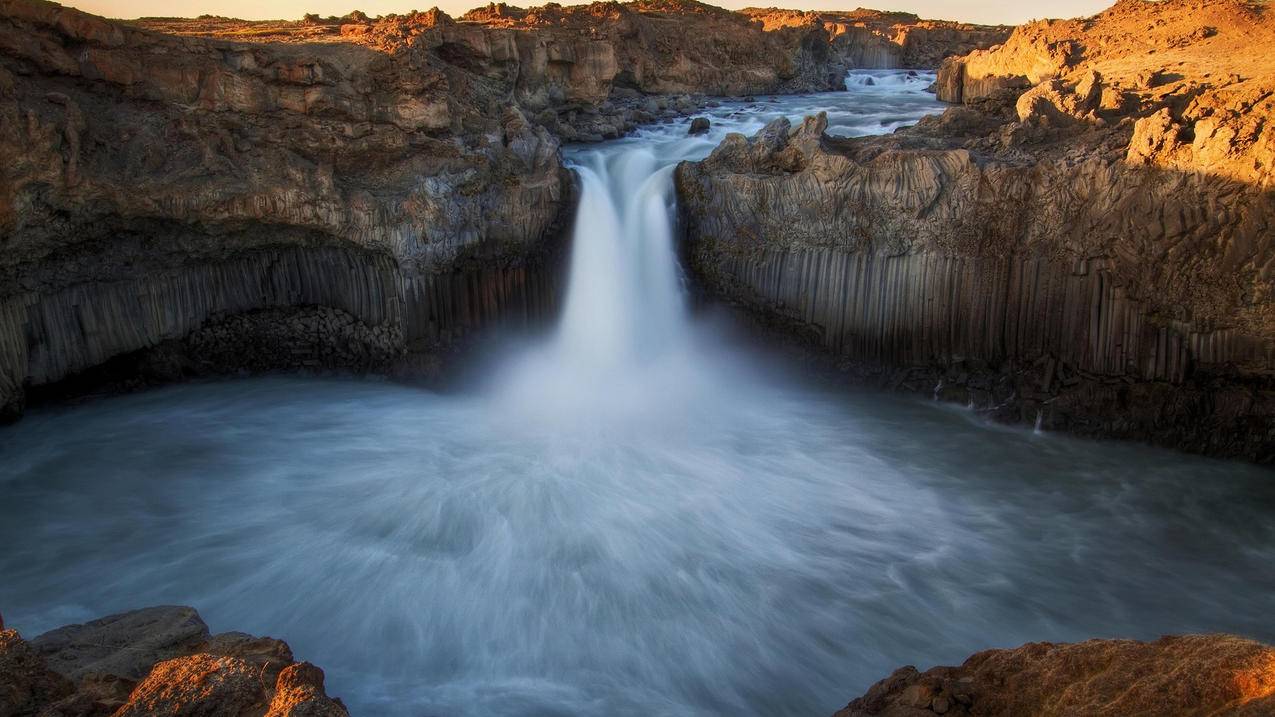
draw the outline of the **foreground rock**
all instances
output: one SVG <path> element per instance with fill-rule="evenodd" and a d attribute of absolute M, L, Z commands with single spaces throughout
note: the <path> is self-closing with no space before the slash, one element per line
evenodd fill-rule
<path fill-rule="evenodd" d="M 221 715 L 248 717 L 341 717 L 348 714 L 341 702 L 325 695 L 323 671 L 307 662 L 296 663 L 286 642 L 236 633 L 212 635 L 194 610 L 186 607 L 157 607 L 112 616 L 81 625 L 67 626 L 25 642 L 15 630 L 0 630 L 0 715 L 43 715 L 65 717 Z"/>
<path fill-rule="evenodd" d="M 837 357 L 846 371 L 864 380 L 972 405 L 994 417 L 1093 435 L 1144 439 L 1199 452 L 1275 461 L 1275 273 L 1275 202 L 1270 171 L 1275 162 L 1275 130 L 1269 121 L 1275 76 L 1275 20 L 1267 12 L 1230 0 L 1146 2 L 1136 0 L 1086 22 L 1063 24 L 1075 39 L 1035 45 L 1017 33 L 1002 48 L 950 63 L 948 67 L 982 57 L 1032 64 L 1061 52 L 1074 69 L 1062 77 L 1029 74 L 974 94 L 967 69 L 962 94 L 967 104 L 888 137 L 848 140 L 826 136 L 822 117 L 794 128 L 777 121 L 754 137 L 730 136 L 705 162 L 681 165 L 676 174 L 691 267 L 706 286 Z M 1260 50 L 1242 77 L 1210 72 L 1138 88 L 1116 82 L 1084 62 L 1094 38 L 1117 37 L 1131 14 L 1144 25 L 1177 27 L 1173 55 L 1125 53 L 1121 73 L 1165 78 L 1189 68 L 1238 66 Z"/>
<path fill-rule="evenodd" d="M 1165 638 L 1149 643 L 1126 640 L 1094 640 L 1073 644 L 1034 643 L 1010 650 L 990 650 L 973 655 L 960 667 L 937 667 L 922 673 L 911 667 L 901 668 L 840 711 L 834 717 L 922 717 L 939 714 L 955 717 L 1011 717 L 1019 715 L 1080 715 L 1122 717 L 1169 715 L 1262 716 L 1275 714 L 1275 648 L 1228 635 L 1195 635 Z"/>

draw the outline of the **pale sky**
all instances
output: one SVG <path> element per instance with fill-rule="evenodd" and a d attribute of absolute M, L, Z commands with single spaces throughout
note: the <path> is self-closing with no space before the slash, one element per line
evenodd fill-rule
<path fill-rule="evenodd" d="M 108 17 L 131 18 L 146 16 L 193 16 L 210 14 L 249 19 L 299 19 L 306 13 L 316 13 L 323 16 L 344 15 L 356 8 L 371 16 L 393 13 L 405 13 L 413 9 L 426 10 L 436 4 L 450 15 L 458 16 L 473 7 L 486 4 L 480 0 L 277 0 L 269 2 L 260 0 L 64 0 L 63 4 Z M 1060 0 L 1048 3 L 1009 2 L 985 0 L 957 0 L 951 3 L 935 0 L 779 0 L 724 0 L 713 3 L 730 8 L 753 6 L 777 6 L 811 10 L 822 9 L 848 9 L 864 6 L 913 12 L 925 18 L 962 20 L 970 22 L 1015 24 L 1044 17 L 1061 18 L 1091 15 L 1111 5 L 1114 0 Z M 544 0 L 509 3 L 522 6 L 543 4 Z"/>

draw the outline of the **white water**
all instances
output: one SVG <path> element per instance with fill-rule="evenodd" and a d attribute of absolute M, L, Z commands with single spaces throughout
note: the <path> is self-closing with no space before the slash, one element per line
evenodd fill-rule
<path fill-rule="evenodd" d="M 686 312 L 670 235 L 668 173 L 676 160 L 704 155 L 729 130 L 752 132 L 779 111 L 795 116 L 825 108 L 843 133 L 885 132 L 936 108 L 921 79 L 878 71 L 871 87 L 853 77 L 854 92 L 722 106 L 708 138 L 687 138 L 684 123 L 646 129 L 629 139 L 571 151 L 584 185 L 562 323 L 543 343 L 515 352 L 480 390 L 446 395 L 377 382 L 271 378 L 177 387 L 65 409 L 38 411 L 0 434 L 0 612 L 25 634 L 148 604 L 194 604 L 216 629 L 280 636 L 328 672 L 328 687 L 359 715 L 828 715 L 901 664 L 956 663 L 975 650 L 1030 641 L 1222 630 L 1275 640 L 1269 617 L 1275 607 L 1275 478 L 1267 470 L 1116 443 L 1094 443 L 982 423 L 973 413 L 945 404 L 867 393 L 846 393 L 803 381 L 737 339 Z"/>

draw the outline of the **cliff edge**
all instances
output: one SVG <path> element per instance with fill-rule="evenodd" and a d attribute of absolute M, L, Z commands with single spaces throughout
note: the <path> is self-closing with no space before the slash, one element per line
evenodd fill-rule
<path fill-rule="evenodd" d="M 732 135 L 703 162 L 680 165 L 676 177 L 685 221 L 688 262 L 704 286 L 809 339 L 860 379 L 969 404 L 993 417 L 1090 435 L 1136 438 L 1194 451 L 1275 461 L 1275 195 L 1272 191 L 1275 21 L 1264 6 L 1229 0 L 1147 2 L 1132 0 L 1090 19 L 1023 26 L 1003 46 L 947 61 L 938 83 L 940 93 L 963 104 L 888 137 L 849 139 L 826 136 L 823 118 L 809 118 L 797 128 L 778 121 L 751 138 Z M 1134 26 L 1177 38 L 1170 51 L 1133 52 L 1144 37 Z"/>

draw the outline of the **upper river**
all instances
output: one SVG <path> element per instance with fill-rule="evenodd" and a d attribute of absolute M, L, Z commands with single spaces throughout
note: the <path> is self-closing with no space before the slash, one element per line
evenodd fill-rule
<path fill-rule="evenodd" d="M 686 122 L 647 127 L 621 140 L 566 150 L 582 186 L 562 321 L 546 336 L 504 347 L 472 387 L 444 393 L 371 380 L 270 377 L 193 384 L 38 411 L 0 433 L 0 613 L 25 635 L 155 603 L 194 605 L 214 629 L 277 636 L 328 673 L 328 693 L 342 697 L 355 715 L 828 715 L 899 666 L 957 663 L 976 650 L 1033 641 L 1224 631 L 1275 642 L 1275 477 L 1269 470 L 1117 442 L 1087 441 L 990 424 L 963 407 L 867 391 L 831 390 L 752 346 L 708 313 L 690 314 L 674 245 L 671 170 L 679 160 L 703 158 L 729 130 L 751 134 L 776 117 L 828 111 L 830 134 L 886 133 L 942 108 L 924 89 L 934 76 L 868 70 L 850 75 L 845 92 L 724 103 L 706 113 L 714 123 L 708 135 L 688 138 Z"/>

